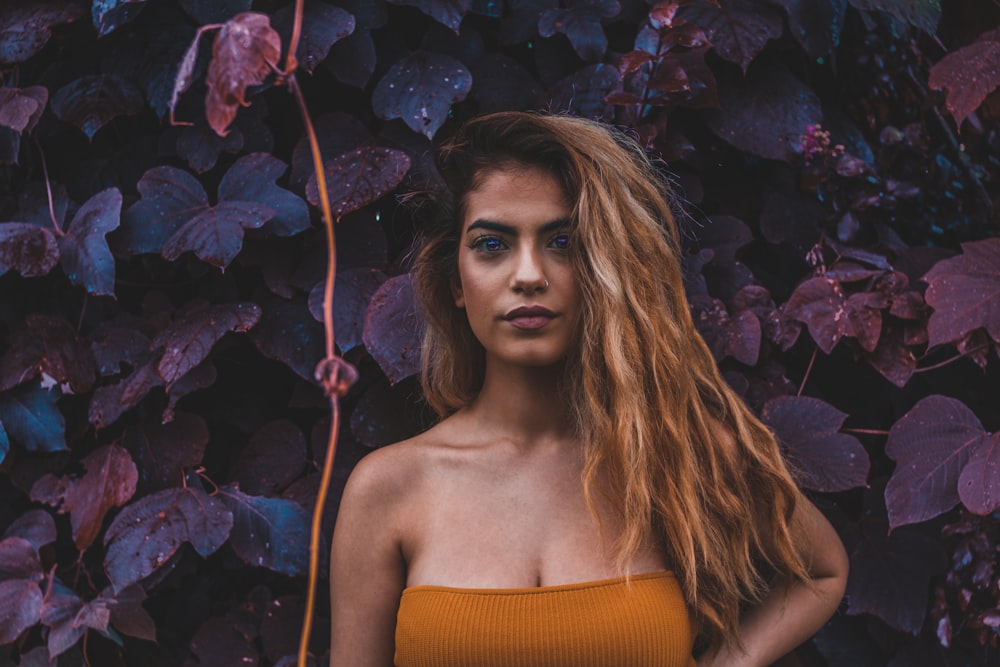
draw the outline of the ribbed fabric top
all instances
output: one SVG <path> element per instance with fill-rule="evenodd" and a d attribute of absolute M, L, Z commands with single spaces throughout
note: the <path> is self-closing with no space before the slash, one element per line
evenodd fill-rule
<path fill-rule="evenodd" d="M 679 584 L 670 572 L 660 572 L 585 583 L 532 588 L 488 589 L 416 586 L 404 589 L 397 617 L 394 665 L 402 667 L 694 667 L 692 627 Z"/>

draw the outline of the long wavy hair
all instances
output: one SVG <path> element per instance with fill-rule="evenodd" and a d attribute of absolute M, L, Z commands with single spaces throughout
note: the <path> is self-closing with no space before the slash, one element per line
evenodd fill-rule
<path fill-rule="evenodd" d="M 471 119 L 438 153 L 438 166 L 446 186 L 433 197 L 435 214 L 426 227 L 414 270 L 414 286 L 428 323 L 423 343 L 422 382 L 426 400 L 443 417 L 469 404 L 481 388 L 485 370 L 484 353 L 452 295 L 465 197 L 490 172 L 520 166 L 542 167 L 558 177 L 571 204 L 571 255 L 583 297 L 579 344 L 565 364 L 564 388 L 585 450 L 583 481 L 588 504 L 594 512 L 593 489 L 600 487 L 621 514 L 624 527 L 616 542 L 616 565 L 624 574 L 641 544 L 662 544 L 670 565 L 680 581 L 704 645 L 736 642 L 740 611 L 764 597 L 772 574 L 808 581 L 801 548 L 793 539 L 790 522 L 799 494 L 774 438 L 723 379 L 709 350 L 694 327 L 682 283 L 679 242 L 664 182 L 641 148 L 623 134 L 595 122 L 573 117 L 507 112 Z"/>

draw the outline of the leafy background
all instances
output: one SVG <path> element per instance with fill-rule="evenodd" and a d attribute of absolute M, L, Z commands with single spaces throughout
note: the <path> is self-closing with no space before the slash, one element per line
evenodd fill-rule
<path fill-rule="evenodd" d="M 649 4 L 640 0 L 309 0 L 299 50 L 299 85 L 318 132 L 337 227 L 336 346 L 361 373 L 344 399 L 332 497 L 322 521 L 328 539 L 342 482 L 365 452 L 416 432 L 430 422 L 414 378 L 420 324 L 405 271 L 419 224 L 397 196 L 435 182 L 432 147 L 472 114 L 505 109 L 548 109 L 598 118 L 625 128 L 665 161 L 684 238 L 688 293 L 697 323 L 733 386 L 777 433 L 803 484 L 834 523 L 851 553 L 851 575 L 841 612 L 786 665 L 995 665 L 1000 658 L 1000 426 L 997 354 L 1000 337 L 1000 244 L 997 207 L 1000 136 L 1000 6 L 980 0 L 695 0 Z M 5 0 L 0 9 L 0 615 L 0 663 L 16 665 L 291 665 L 302 620 L 310 518 L 331 414 L 313 370 L 324 356 L 321 291 L 326 262 L 317 186 L 297 104 L 275 68 L 289 42 L 294 13 L 291 0 Z M 320 665 L 326 662 L 325 596 L 321 595 L 312 647 Z"/>

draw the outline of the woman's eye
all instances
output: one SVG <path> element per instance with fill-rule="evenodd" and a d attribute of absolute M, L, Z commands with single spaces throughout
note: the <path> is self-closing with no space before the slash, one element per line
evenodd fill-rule
<path fill-rule="evenodd" d="M 503 240 L 497 237 L 484 236 L 474 240 L 470 247 L 473 249 L 488 253 L 492 253 L 500 251 L 506 248 L 506 245 Z"/>
<path fill-rule="evenodd" d="M 556 249 L 561 250 L 568 250 L 570 245 L 570 239 L 568 234 L 560 234 L 554 237 L 550 243 L 550 246 Z"/>

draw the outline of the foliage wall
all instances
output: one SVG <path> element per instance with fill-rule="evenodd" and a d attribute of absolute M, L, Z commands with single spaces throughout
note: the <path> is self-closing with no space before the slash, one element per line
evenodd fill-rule
<path fill-rule="evenodd" d="M 728 380 L 775 431 L 811 494 L 837 527 L 852 557 L 848 592 L 840 612 L 794 659 L 807 665 L 996 665 L 1000 659 L 1000 414 L 1000 244 L 996 203 L 1000 147 L 1000 7 L 980 0 L 691 0 L 651 5 L 639 0 L 309 0 L 305 8 L 297 81 L 319 137 L 337 229 L 336 347 L 360 372 L 344 399 L 333 496 L 322 523 L 328 539 L 342 482 L 364 452 L 414 433 L 430 422 L 415 382 L 419 325 L 405 271 L 419 225 L 396 197 L 435 181 L 432 147 L 472 114 L 504 109 L 549 109 L 598 118 L 625 128 L 663 159 L 674 189 L 692 309 Z M 23 665 L 292 665 L 302 615 L 310 515 L 326 450 L 331 412 L 313 371 L 324 356 L 323 277 L 327 260 L 316 178 L 284 64 L 295 15 L 292 0 L 5 0 L 0 7 L 0 629 L 0 662 Z M 312 650 L 324 663 L 326 603 L 320 601 Z"/>

